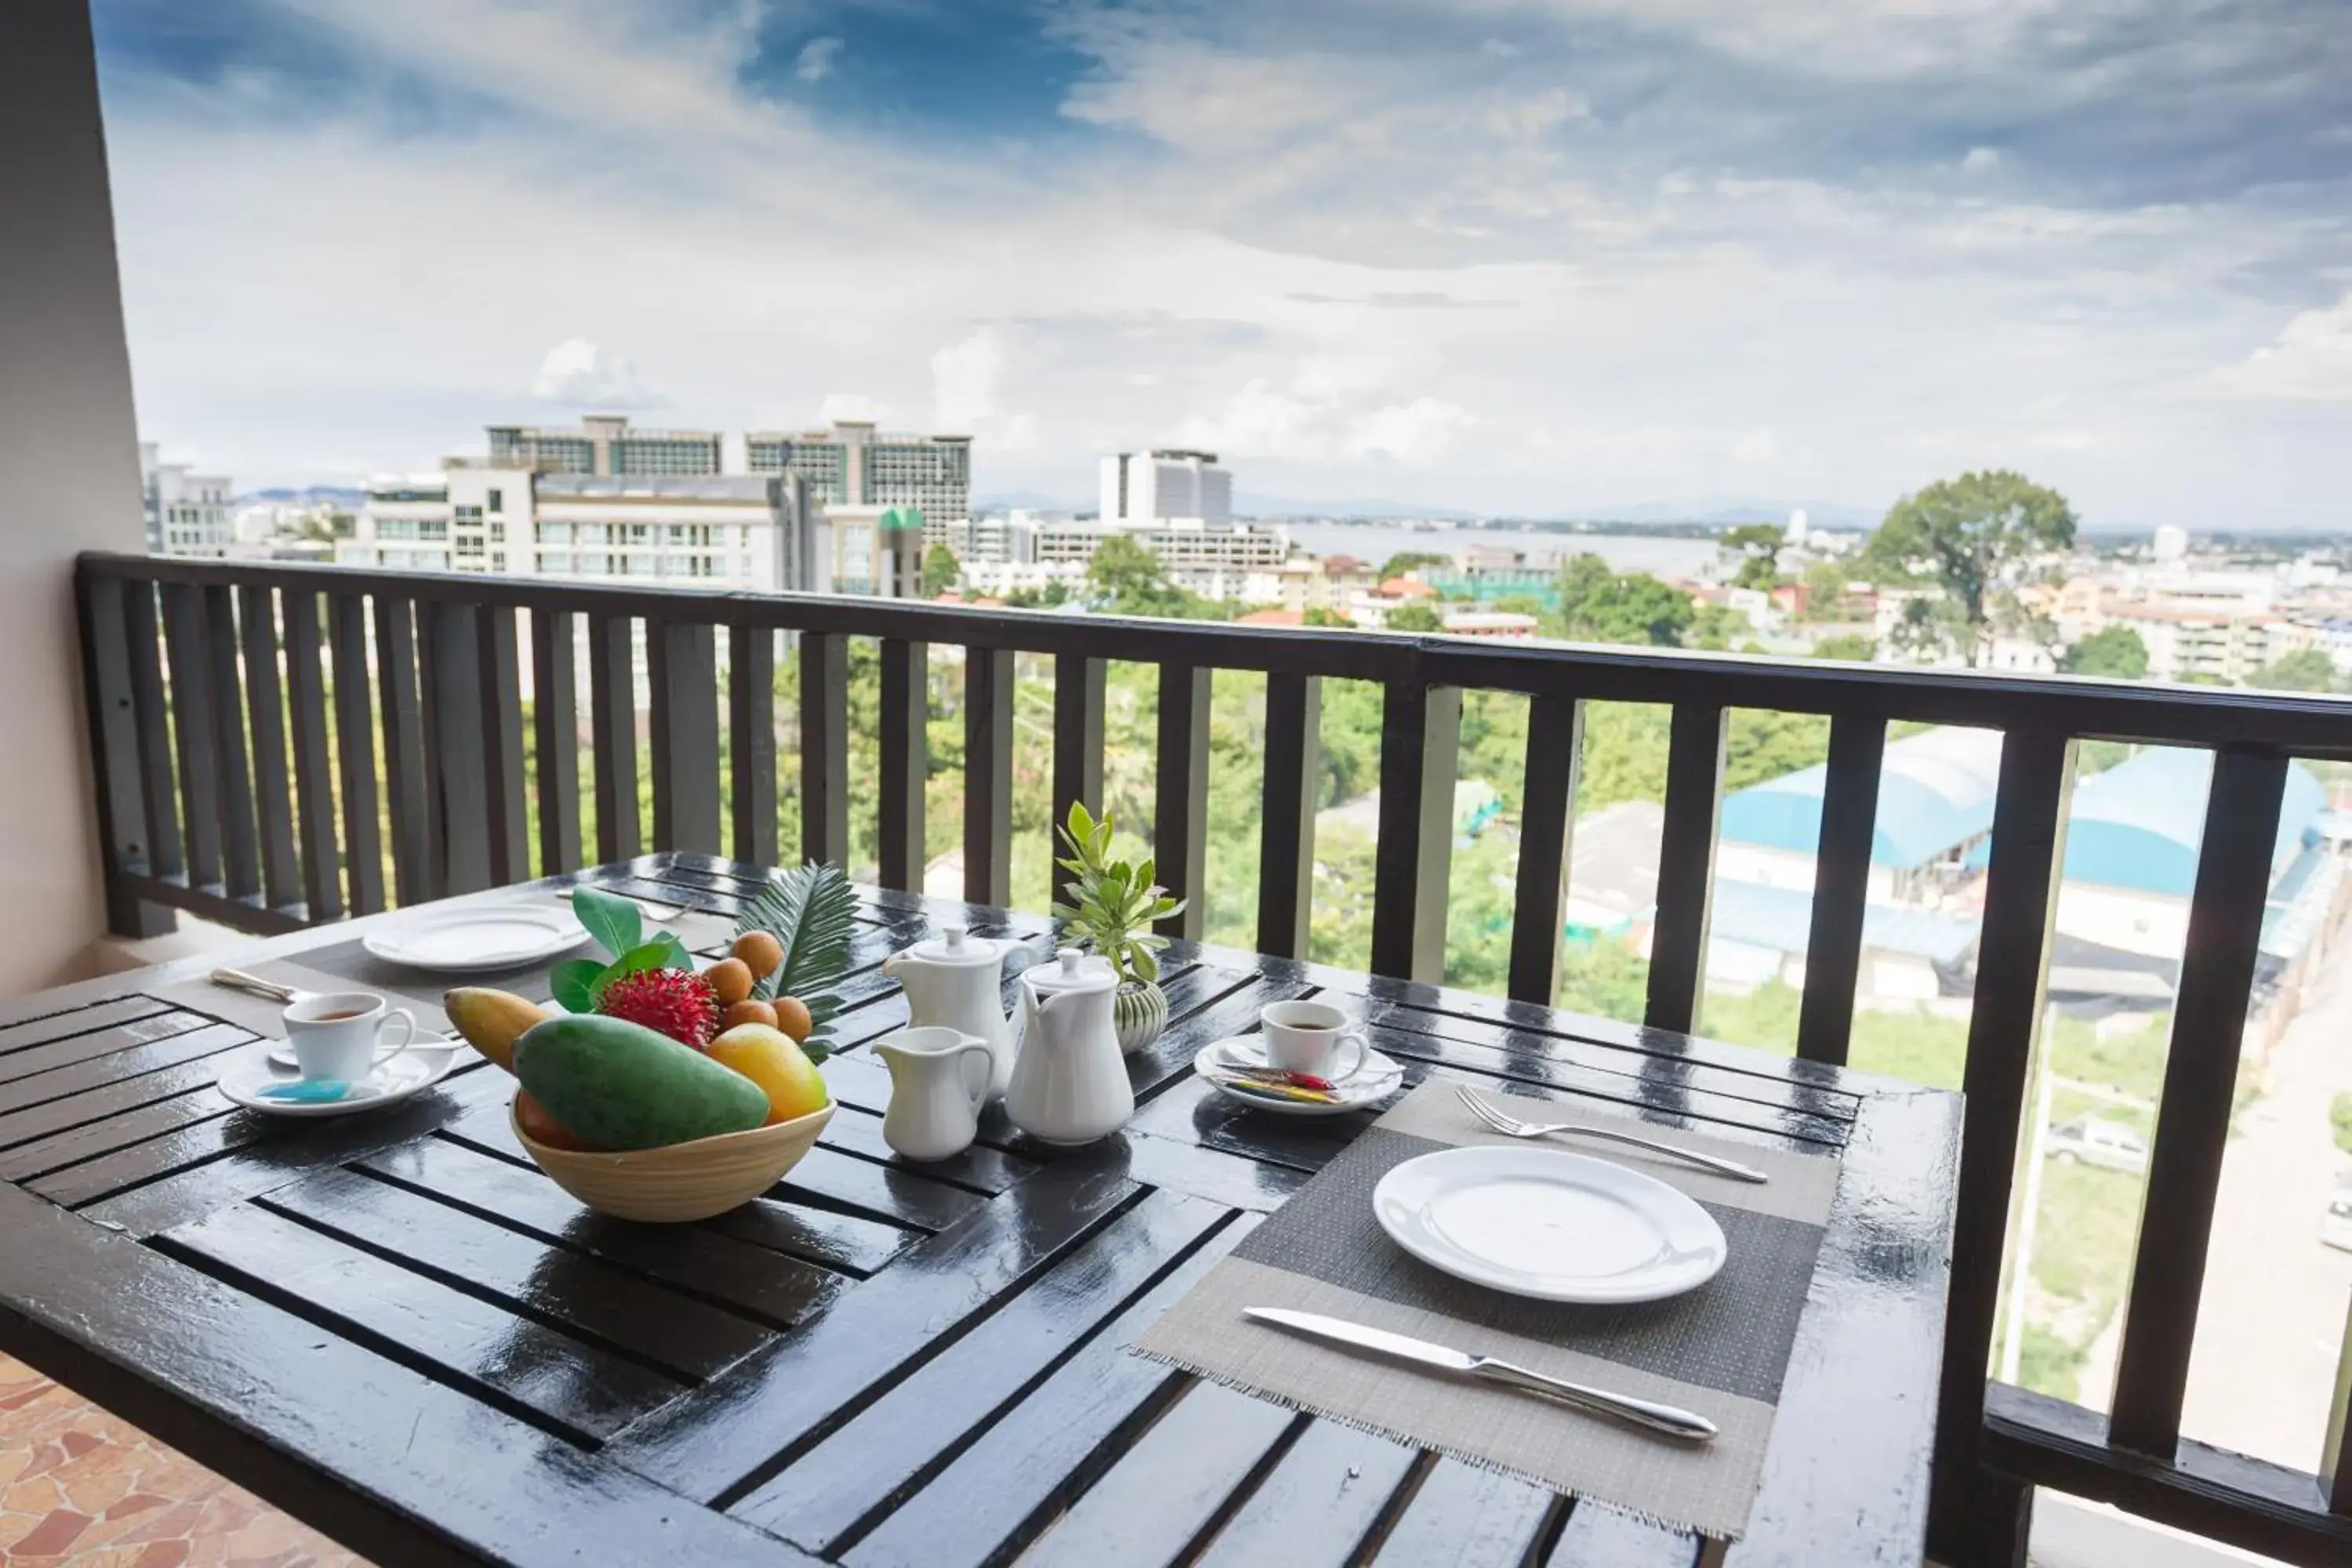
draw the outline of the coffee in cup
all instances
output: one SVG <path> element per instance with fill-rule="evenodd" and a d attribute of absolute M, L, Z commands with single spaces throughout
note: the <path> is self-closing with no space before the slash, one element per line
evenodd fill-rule
<path fill-rule="evenodd" d="M 1349 1078 L 1361 1069 L 1370 1050 L 1365 1035 L 1349 1028 L 1348 1015 L 1331 1004 L 1312 1000 L 1289 1000 L 1268 1005 L 1261 1010 L 1261 1025 L 1270 1066 L 1336 1082 Z"/>
<path fill-rule="evenodd" d="M 364 1082 L 377 1067 L 402 1054 L 415 1041 L 416 1021 L 408 1010 L 390 1008 L 383 998 L 367 993 L 329 993 L 302 995 L 286 1006 L 281 1016 L 300 1078 L 305 1081 L 338 1081 L 353 1084 Z M 376 1055 L 385 1026 L 396 1018 L 403 1026 L 399 1044 L 380 1059 Z"/>

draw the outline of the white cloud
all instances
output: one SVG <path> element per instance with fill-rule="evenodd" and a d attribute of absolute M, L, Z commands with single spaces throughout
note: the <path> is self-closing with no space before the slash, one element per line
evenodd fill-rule
<path fill-rule="evenodd" d="M 812 40 L 803 47 L 796 58 L 794 74 L 802 82 L 815 83 L 829 76 L 845 42 L 837 37 L 821 37 Z"/>
<path fill-rule="evenodd" d="M 2332 306 L 2303 310 L 2289 321 L 2273 343 L 2256 350 L 2241 363 L 2221 371 L 2215 379 L 2228 391 L 2246 397 L 2301 401 L 2352 401 L 2352 291 Z"/>
<path fill-rule="evenodd" d="M 1979 145 L 1969 148 L 1959 163 L 1962 171 L 1970 174 L 1988 174 L 1998 170 L 2001 164 L 2001 153 L 1991 146 Z"/>
<path fill-rule="evenodd" d="M 559 343 L 546 353 L 532 384 L 531 395 L 539 400 L 576 406 L 617 409 L 635 409 L 658 405 L 663 400 L 641 384 L 632 361 L 625 355 L 610 353 L 588 339 L 574 337 Z"/>
<path fill-rule="evenodd" d="M 1005 408 L 1005 384 L 1011 351 L 1006 333 L 995 327 L 983 327 L 930 356 L 935 425 L 941 432 L 967 434 L 1009 450 L 1020 450 L 1035 444 L 1037 423 L 1032 415 Z"/>
<path fill-rule="evenodd" d="M 821 424 L 838 422 L 883 424 L 894 417 L 891 409 L 878 399 L 860 394 L 830 392 L 823 397 L 818 417 Z"/>

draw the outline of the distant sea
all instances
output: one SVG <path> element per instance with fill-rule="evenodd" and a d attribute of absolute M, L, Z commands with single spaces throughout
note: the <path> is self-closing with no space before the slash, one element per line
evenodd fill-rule
<path fill-rule="evenodd" d="M 1578 552 L 1598 554 L 1616 572 L 1641 571 L 1665 577 L 1691 577 L 1718 554 L 1713 541 L 1641 534 L 1569 533 L 1514 529 L 1422 529 L 1401 523 L 1320 521 L 1286 523 L 1293 542 L 1316 555 L 1349 554 L 1377 564 L 1402 552 L 1423 552 L 1450 556 L 1472 545 L 1506 546 L 1522 552 L 1529 566 L 1548 568 Z"/>

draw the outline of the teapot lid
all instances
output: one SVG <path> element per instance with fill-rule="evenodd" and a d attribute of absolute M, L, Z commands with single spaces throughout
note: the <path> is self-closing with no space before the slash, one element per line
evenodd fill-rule
<path fill-rule="evenodd" d="M 1057 949 L 1055 962 L 1037 964 L 1024 972 L 1024 978 L 1041 993 L 1077 993 L 1113 989 L 1118 982 L 1108 961 L 1098 956 L 1087 955 L 1075 946 Z"/>
<path fill-rule="evenodd" d="M 961 924 L 943 925 L 937 936 L 919 942 L 906 951 L 910 957 L 925 962 L 961 966 L 980 966 L 997 963 L 1001 956 L 1000 945 L 990 939 L 971 934 Z"/>

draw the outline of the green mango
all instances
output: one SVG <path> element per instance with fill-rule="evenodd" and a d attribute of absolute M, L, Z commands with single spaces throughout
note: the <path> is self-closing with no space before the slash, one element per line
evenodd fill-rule
<path fill-rule="evenodd" d="M 683 1044 L 635 1022 L 591 1014 L 550 1018 L 525 1030 L 514 1046 L 515 1071 L 524 1089 L 562 1126 L 591 1147 L 612 1151 L 649 1149 L 761 1126 L 770 1111 L 767 1095 L 754 1081 Z"/>

